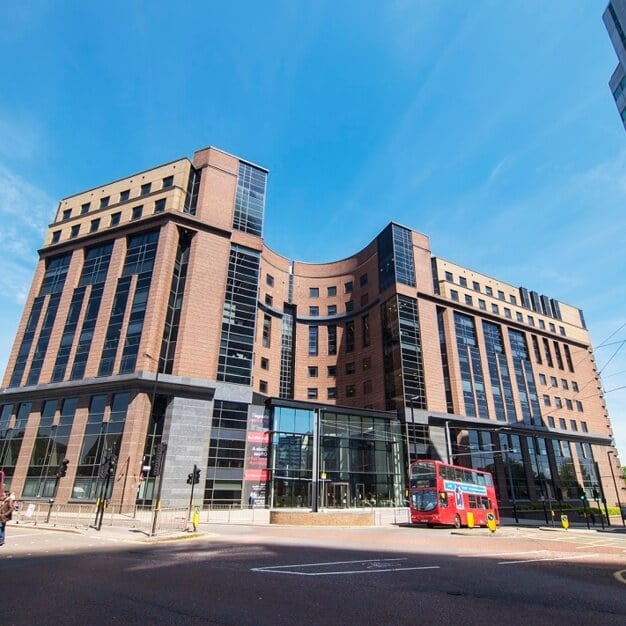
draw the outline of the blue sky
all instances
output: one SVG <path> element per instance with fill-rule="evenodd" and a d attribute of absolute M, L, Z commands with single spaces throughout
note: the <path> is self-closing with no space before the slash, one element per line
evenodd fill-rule
<path fill-rule="evenodd" d="M 432 253 L 511 283 L 524 286 L 583 308 L 595 347 L 618 446 L 626 456 L 626 389 L 616 389 L 626 384 L 626 136 L 607 85 L 617 61 L 600 17 L 607 2 L 439 0 L 235 2 L 171 2 L 128 0 L 103 3 L 34 0 L 4 3 L 0 51 L 0 280 L 0 370 L 4 370 L 43 237 L 60 198 L 214 145 L 270 169 L 265 232 L 267 243 L 282 255 L 310 262 L 337 260 L 362 249 L 391 219 L 430 235 Z"/>

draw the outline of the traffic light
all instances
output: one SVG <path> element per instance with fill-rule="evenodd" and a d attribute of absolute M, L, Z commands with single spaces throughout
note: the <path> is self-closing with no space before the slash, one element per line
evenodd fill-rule
<path fill-rule="evenodd" d="M 194 485 L 199 483 L 200 477 L 200 469 L 195 466 L 194 464 L 194 468 L 192 472 L 188 474 L 187 483 L 187 484 Z"/>
<path fill-rule="evenodd" d="M 154 453 L 151 460 L 149 473 L 150 477 L 158 477 L 161 473 L 163 459 L 166 446 L 165 444 L 158 444 L 155 449 Z"/>
<path fill-rule="evenodd" d="M 109 458 L 108 461 L 108 472 L 109 476 L 113 476 L 115 473 L 115 471 L 117 463 L 117 457 L 116 455 L 112 453 Z"/>
<path fill-rule="evenodd" d="M 67 469 L 69 464 L 69 461 L 66 457 L 60 464 L 57 470 L 56 477 L 59 478 L 65 477 L 67 473 Z"/>
<path fill-rule="evenodd" d="M 578 492 L 578 496 L 581 501 L 586 501 L 587 497 L 585 491 L 581 485 L 579 483 L 577 486 Z"/>
<path fill-rule="evenodd" d="M 593 487 L 592 491 L 593 499 L 597 501 L 599 500 L 599 493 L 597 488 L 595 487 Z"/>

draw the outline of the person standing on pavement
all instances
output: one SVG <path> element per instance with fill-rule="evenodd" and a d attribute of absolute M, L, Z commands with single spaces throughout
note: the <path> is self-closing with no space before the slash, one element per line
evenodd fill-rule
<path fill-rule="evenodd" d="M 11 491 L 12 492 L 6 492 L 0 501 L 0 547 L 5 543 L 5 530 L 7 521 L 11 520 L 13 511 L 15 508 L 15 493 Z"/>

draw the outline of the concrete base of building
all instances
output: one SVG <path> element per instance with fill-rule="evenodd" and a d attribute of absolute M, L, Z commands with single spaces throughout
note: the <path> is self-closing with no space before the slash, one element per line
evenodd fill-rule
<path fill-rule="evenodd" d="M 344 510 L 312 512 L 313 511 L 293 511 L 295 510 L 284 511 L 272 510 L 270 513 L 270 524 L 287 525 L 298 526 L 296 525 L 309 526 L 374 526 L 376 523 L 375 518 L 375 514 L 373 510 L 365 511 L 348 511 Z"/>

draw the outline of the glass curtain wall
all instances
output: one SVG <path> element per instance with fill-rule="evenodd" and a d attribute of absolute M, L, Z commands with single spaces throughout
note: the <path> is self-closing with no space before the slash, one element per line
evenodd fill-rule
<path fill-rule="evenodd" d="M 318 495 L 320 508 L 344 508 L 373 506 L 401 506 L 404 501 L 404 474 L 400 422 L 382 418 L 327 411 L 319 411 L 319 472 Z M 272 477 L 271 507 L 312 507 L 314 445 L 315 410 L 306 408 L 274 407 L 271 458 Z"/>

